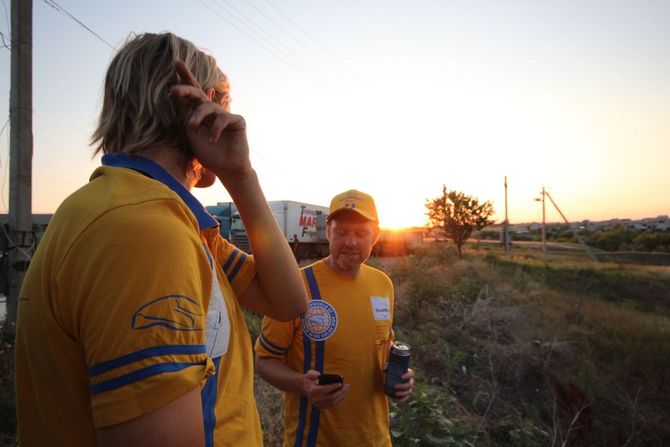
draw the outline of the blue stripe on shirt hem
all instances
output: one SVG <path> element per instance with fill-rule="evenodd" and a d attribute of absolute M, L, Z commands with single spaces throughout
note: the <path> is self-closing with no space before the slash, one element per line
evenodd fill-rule
<path fill-rule="evenodd" d="M 96 384 L 91 387 L 91 394 L 94 395 L 104 392 L 113 390 L 121 387 L 147 378 L 158 374 L 176 372 L 189 367 L 199 365 L 204 365 L 207 363 L 203 361 L 204 362 L 182 363 L 163 363 L 154 365 L 126 374 L 113 379 Z"/>
<path fill-rule="evenodd" d="M 203 414 L 203 419 L 205 434 L 205 447 L 214 447 L 214 432 L 216 425 L 216 420 L 215 407 L 217 395 L 219 368 L 221 357 L 216 357 L 213 361 L 215 368 L 215 374 L 207 379 L 206 383 L 201 393 L 201 397 Z"/>
<path fill-rule="evenodd" d="M 129 364 L 141 360 L 152 357 L 164 355 L 177 355 L 200 354 L 206 353 L 206 349 L 205 345 L 164 345 L 160 346 L 156 346 L 144 349 L 107 361 L 100 363 L 89 368 L 89 376 L 93 377 L 100 374 Z"/>

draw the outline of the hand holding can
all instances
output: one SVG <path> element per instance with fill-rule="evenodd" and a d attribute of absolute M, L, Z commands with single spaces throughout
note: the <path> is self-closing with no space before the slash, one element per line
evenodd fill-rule
<path fill-rule="evenodd" d="M 395 385 L 403 382 L 402 377 L 408 371 L 411 354 L 411 349 L 408 344 L 401 342 L 395 342 L 391 348 L 384 378 L 384 393 L 391 397 L 395 397 Z"/>

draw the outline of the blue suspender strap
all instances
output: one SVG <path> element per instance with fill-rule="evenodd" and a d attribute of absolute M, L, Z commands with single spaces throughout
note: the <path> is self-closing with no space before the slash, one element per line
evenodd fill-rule
<path fill-rule="evenodd" d="M 312 299 L 317 300 L 321 300 L 320 292 L 314 274 L 312 267 L 309 267 L 304 270 L 308 283 Z"/>
<path fill-rule="evenodd" d="M 297 427 L 294 447 L 301 447 L 306 421 L 306 417 L 308 401 L 306 396 L 302 396 L 300 401 L 298 425 Z M 303 334 L 304 358 L 304 365 L 303 372 L 306 373 L 311 367 L 311 344 L 310 339 Z"/>
<path fill-rule="evenodd" d="M 298 426 L 296 432 L 294 447 L 301 447 L 305 430 L 308 401 L 306 397 L 302 395 L 300 403 Z M 307 438 L 307 447 L 315 446 L 318 433 L 318 428 L 320 416 L 320 412 L 316 407 L 312 407 L 310 418 L 310 426 Z M 314 274 L 312 267 L 308 267 L 304 271 L 310 289 L 311 299 L 316 300 L 321 300 L 320 292 Z M 311 367 L 311 358 L 312 354 L 311 341 L 308 337 L 303 334 L 304 356 L 304 372 L 306 373 Z M 315 369 L 323 373 L 324 361 L 324 341 L 316 341 Z"/>
<path fill-rule="evenodd" d="M 320 414 L 319 409 L 313 406 L 310 417 L 310 427 L 307 439 L 307 447 L 315 447 L 318 434 Z M 305 273 L 313 300 L 320 300 L 321 298 L 317 282 L 314 275 L 313 269 L 310 267 L 305 269 Z M 315 369 L 322 373 L 324 368 L 324 355 L 325 341 L 316 341 Z"/>

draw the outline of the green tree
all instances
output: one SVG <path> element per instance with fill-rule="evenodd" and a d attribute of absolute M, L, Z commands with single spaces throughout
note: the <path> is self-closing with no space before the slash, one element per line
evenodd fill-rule
<path fill-rule="evenodd" d="M 646 231 L 641 233 L 640 233 L 633 239 L 633 243 L 637 246 L 642 247 L 649 251 L 661 251 L 670 252 L 670 232 L 650 231 Z"/>
<path fill-rule="evenodd" d="M 590 236 L 588 244 L 609 251 L 615 251 L 624 249 L 632 244 L 635 236 L 634 232 L 626 229 L 619 225 L 617 225 L 608 229 L 595 232 Z"/>
<path fill-rule="evenodd" d="M 462 257 L 462 245 L 471 235 L 474 230 L 479 230 L 495 221 L 488 218 L 494 213 L 492 205 L 489 201 L 480 204 L 478 199 L 458 191 L 449 191 L 443 184 L 443 190 L 441 195 L 433 199 L 427 199 L 426 203 L 427 213 L 430 223 L 433 227 L 442 229 L 445 233 L 456 245 L 459 257 Z"/>

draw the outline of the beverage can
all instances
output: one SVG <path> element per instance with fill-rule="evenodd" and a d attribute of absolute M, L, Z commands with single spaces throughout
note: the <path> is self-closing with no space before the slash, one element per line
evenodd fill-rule
<path fill-rule="evenodd" d="M 395 397 L 395 385 L 403 382 L 401 377 L 407 372 L 411 356 L 411 347 L 406 343 L 396 341 L 392 345 L 384 378 L 384 391 L 388 396 Z"/>

